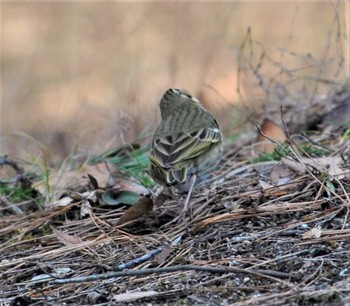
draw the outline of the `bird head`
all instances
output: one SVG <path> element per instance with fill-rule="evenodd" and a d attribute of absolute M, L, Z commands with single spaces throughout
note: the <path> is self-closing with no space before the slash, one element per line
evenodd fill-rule
<path fill-rule="evenodd" d="M 202 107 L 200 101 L 189 93 L 188 91 L 184 89 L 171 88 L 166 91 L 161 99 L 160 103 L 160 107 L 161 113 L 163 118 L 167 117 L 170 114 L 180 109 L 189 108 L 187 109 L 193 108 Z"/>

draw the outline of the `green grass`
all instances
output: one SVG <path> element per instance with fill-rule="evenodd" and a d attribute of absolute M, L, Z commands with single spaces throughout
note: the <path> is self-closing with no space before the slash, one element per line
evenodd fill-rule
<path fill-rule="evenodd" d="M 118 150 L 112 149 L 105 152 L 100 155 L 93 158 L 89 162 L 90 164 L 94 164 L 99 163 L 105 161 L 109 163 L 114 164 L 118 169 L 120 171 L 127 174 L 134 178 L 145 187 L 150 187 L 154 185 L 153 180 L 149 177 L 148 173 L 149 161 L 149 147 L 144 146 L 134 149 L 131 145 L 130 148 L 126 148 L 122 150 Z"/>
<path fill-rule="evenodd" d="M 34 200 L 38 207 L 41 207 L 43 202 L 41 198 L 37 197 L 38 193 L 32 188 L 31 187 L 25 188 L 14 185 L 0 184 L 0 195 L 6 196 L 12 203 L 20 203 L 26 201 Z"/>
<path fill-rule="evenodd" d="M 281 160 L 282 157 L 289 155 L 292 151 L 290 146 L 286 144 L 282 144 L 278 146 L 277 146 L 273 152 L 273 153 L 260 152 L 261 156 L 258 157 L 251 160 L 250 163 L 262 162 L 271 161 L 277 161 Z M 302 156 L 311 157 L 321 157 L 326 155 L 327 151 L 326 150 L 321 148 L 320 146 L 314 145 L 308 142 L 306 142 L 298 145 L 300 155 Z"/>
<path fill-rule="evenodd" d="M 249 162 L 251 163 L 263 162 L 270 161 L 278 161 L 283 157 L 288 155 L 291 151 L 290 147 L 286 144 L 282 144 L 282 145 L 276 147 L 272 153 L 260 152 L 261 156 L 254 158 Z"/>
<path fill-rule="evenodd" d="M 341 138 L 343 142 L 344 141 L 346 141 L 349 137 L 350 139 L 350 128 L 348 128 L 344 133 Z"/>
<path fill-rule="evenodd" d="M 303 156 L 304 155 L 311 157 L 321 157 L 326 155 L 327 151 L 318 146 L 313 145 L 309 143 L 305 143 L 300 145 L 303 153 L 304 152 Z"/>

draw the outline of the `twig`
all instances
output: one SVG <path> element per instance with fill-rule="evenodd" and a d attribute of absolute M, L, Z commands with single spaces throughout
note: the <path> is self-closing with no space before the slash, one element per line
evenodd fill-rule
<path fill-rule="evenodd" d="M 3 209 L 8 209 L 10 211 L 14 214 L 21 214 L 23 213 L 22 209 L 13 203 L 8 200 L 6 196 L 0 196 L 0 206 L 4 206 L 5 208 Z"/>
<path fill-rule="evenodd" d="M 164 250 L 164 247 L 160 247 L 140 257 L 134 259 L 124 264 L 119 265 L 117 266 L 118 270 L 122 271 L 131 267 L 137 264 L 139 264 L 148 260 L 157 254 L 158 254 Z"/>
<path fill-rule="evenodd" d="M 100 280 L 128 276 L 126 277 L 136 276 L 147 275 L 155 273 L 164 273 L 180 271 L 200 271 L 216 273 L 230 273 L 234 272 L 239 273 L 250 274 L 274 280 L 282 283 L 288 286 L 294 287 L 294 285 L 286 281 L 284 281 L 273 276 L 277 276 L 281 278 L 289 278 L 291 274 L 276 271 L 266 270 L 260 270 L 254 271 L 232 267 L 203 266 L 189 265 L 176 265 L 178 266 L 173 266 L 161 268 L 148 268 L 140 270 L 135 270 L 118 272 L 114 272 L 102 274 L 97 274 L 84 277 L 79 277 L 67 279 L 59 279 L 49 282 L 49 284 L 60 284 L 75 283 L 95 281 Z"/>
<path fill-rule="evenodd" d="M 117 267 L 118 270 L 122 271 L 126 269 L 128 269 L 134 266 L 135 265 L 139 264 L 148 260 L 154 256 L 160 253 L 166 249 L 165 247 L 160 247 L 144 255 L 129 261 L 127 263 L 119 265 Z M 182 237 L 180 234 L 171 244 L 171 246 L 175 246 L 179 244 L 182 238 Z"/>

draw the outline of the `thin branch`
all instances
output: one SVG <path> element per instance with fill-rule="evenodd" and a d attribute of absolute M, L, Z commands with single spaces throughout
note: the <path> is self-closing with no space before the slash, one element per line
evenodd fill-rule
<path fill-rule="evenodd" d="M 285 273 L 277 271 L 265 270 L 258 270 L 254 271 L 232 267 L 205 266 L 187 265 L 176 265 L 178 266 L 173 266 L 161 268 L 148 268 L 140 270 L 134 270 L 118 272 L 114 272 L 102 274 L 97 274 L 84 277 L 79 277 L 67 279 L 59 279 L 49 282 L 49 284 L 61 284 L 74 283 L 87 282 L 120 277 L 142 276 L 157 273 L 157 274 L 181 271 L 201 271 L 215 273 L 230 273 L 234 272 L 239 273 L 250 274 L 280 282 L 291 287 L 295 286 L 291 283 L 287 282 L 277 278 L 276 277 L 288 279 L 292 276 L 288 273 Z"/>

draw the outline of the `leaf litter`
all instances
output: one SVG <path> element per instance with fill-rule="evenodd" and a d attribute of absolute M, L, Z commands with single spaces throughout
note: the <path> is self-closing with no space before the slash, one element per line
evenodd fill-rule
<path fill-rule="evenodd" d="M 27 209 L 28 202 L 15 203 L 11 197 L 1 198 L 0 239 L 0 298 L 4 304 L 22 305 L 33 303 L 46 305 L 116 303 L 134 305 L 142 303 L 157 304 L 260 305 L 306 305 L 310 304 L 333 305 L 350 303 L 349 279 L 350 245 L 350 149 L 346 126 L 341 132 L 325 138 L 322 131 L 312 134 L 307 142 L 295 141 L 286 131 L 288 146 L 281 149 L 279 143 L 273 143 L 281 158 L 272 160 L 257 160 L 249 145 L 227 145 L 219 168 L 211 179 L 195 188 L 187 214 L 178 219 L 186 194 L 175 193 L 169 196 L 162 193 L 156 198 L 139 182 L 145 178 L 139 171 L 136 179 L 130 175 L 130 169 L 144 169 L 137 163 L 127 162 L 127 172 L 118 171 L 119 167 L 105 166 L 104 160 L 77 172 L 59 171 L 49 173 L 57 189 L 49 188 L 42 181 L 31 184 L 46 199 L 52 199 L 43 207 Z M 319 146 L 328 147 L 323 156 L 317 156 Z M 127 200 L 118 201 L 118 195 L 122 195 Z M 109 158 L 117 159 L 117 155 L 110 153 Z M 111 194 L 118 203 L 110 202 Z M 130 151 L 116 150 L 126 155 Z M 310 146 L 316 150 L 310 153 Z M 142 153 L 146 150 L 138 146 Z M 14 178 L 10 183 L 17 184 Z M 18 206 L 21 210 L 11 209 Z"/>

